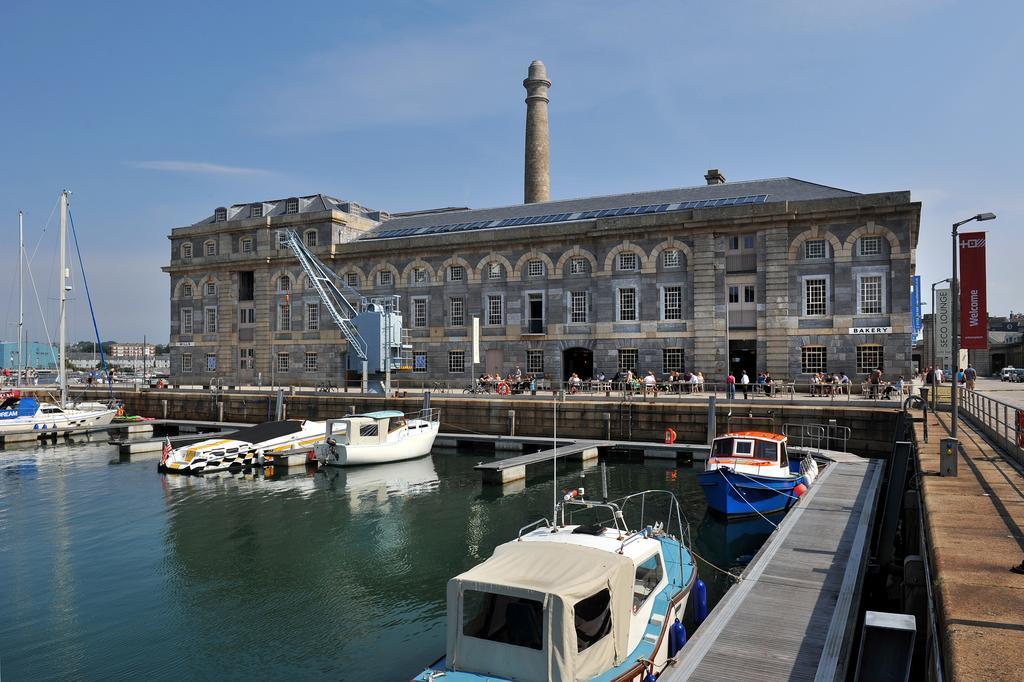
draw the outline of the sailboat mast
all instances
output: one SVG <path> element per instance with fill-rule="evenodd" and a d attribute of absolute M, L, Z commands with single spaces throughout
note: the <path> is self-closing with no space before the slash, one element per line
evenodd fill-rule
<path fill-rule="evenodd" d="M 67 217 L 68 207 L 68 191 L 63 189 L 60 199 L 60 265 L 59 286 L 60 290 L 59 353 L 60 407 L 66 406 L 67 396 L 66 355 L 65 344 L 66 346 L 65 330 L 67 286 L 66 249 Z"/>
<path fill-rule="evenodd" d="M 25 382 L 24 371 L 26 364 L 24 353 L 24 309 L 23 302 L 24 286 L 23 277 L 24 255 L 23 212 L 19 209 L 19 310 L 18 333 L 18 367 L 17 382 L 19 385 Z"/>

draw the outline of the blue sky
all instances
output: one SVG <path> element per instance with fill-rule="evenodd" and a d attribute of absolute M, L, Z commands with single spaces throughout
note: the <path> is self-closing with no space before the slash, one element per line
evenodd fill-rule
<path fill-rule="evenodd" d="M 544 59 L 551 79 L 552 197 L 561 198 L 700 184 L 707 168 L 718 167 L 732 180 L 790 176 L 863 192 L 908 190 L 924 205 L 917 263 L 925 285 L 949 275 L 950 222 L 987 210 L 999 214 L 989 228 L 990 312 L 1024 309 L 1019 283 L 1024 241 L 1018 228 L 1024 215 L 1020 185 L 1024 4 L 1012 2 L 778 0 L 774 2 L 409 2 L 210 3 L 3 3 L 0 81 L 0 230 L 4 237 L 0 336 L 13 337 L 17 210 L 24 209 L 29 249 L 42 239 L 33 267 L 42 304 L 51 309 L 55 218 L 45 227 L 61 188 L 68 187 L 104 338 L 167 340 L 169 279 L 159 269 L 169 259 L 169 228 L 193 223 L 220 205 L 318 192 L 392 211 L 451 205 L 482 207 L 521 202 L 525 72 L 531 59 Z M 88 316 L 77 288 L 70 337 L 89 337 Z M 41 335 L 36 303 L 29 293 L 30 333 Z"/>

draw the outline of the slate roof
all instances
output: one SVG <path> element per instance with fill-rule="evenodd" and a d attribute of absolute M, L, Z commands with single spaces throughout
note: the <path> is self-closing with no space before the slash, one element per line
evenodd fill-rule
<path fill-rule="evenodd" d="M 605 215 L 592 215 L 596 212 L 642 207 L 633 213 L 667 212 L 697 208 L 713 208 L 717 205 L 737 205 L 850 197 L 858 193 L 792 178 L 785 178 L 732 182 L 720 184 L 602 196 L 482 209 L 430 212 L 394 217 L 364 234 L 361 239 L 415 236 L 439 232 L 516 227 L 525 223 L 520 219 L 537 218 L 531 224 L 588 220 Z"/>
<path fill-rule="evenodd" d="M 311 195 L 235 204 L 226 208 L 227 216 L 226 221 L 247 219 L 253 217 L 252 210 L 254 206 L 262 206 L 262 217 L 286 215 L 286 202 L 290 199 L 298 199 L 299 205 L 298 214 L 336 210 L 368 218 L 374 220 L 378 220 L 382 217 L 379 211 L 366 208 L 354 202 L 346 201 L 324 194 L 319 193 Z M 193 224 L 196 226 L 215 223 L 215 213 Z"/>

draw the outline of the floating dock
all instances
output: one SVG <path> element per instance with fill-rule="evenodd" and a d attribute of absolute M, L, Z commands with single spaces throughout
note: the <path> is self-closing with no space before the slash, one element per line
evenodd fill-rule
<path fill-rule="evenodd" d="M 675 665 L 670 665 L 658 680 L 665 682 L 739 680 L 757 681 L 796 680 L 839 682 L 845 679 L 857 621 L 857 614 L 884 465 L 881 461 L 833 451 L 820 451 L 822 457 L 832 460 L 798 503 L 786 515 L 779 526 L 740 576 L 740 581 L 729 590 L 681 651 Z"/>

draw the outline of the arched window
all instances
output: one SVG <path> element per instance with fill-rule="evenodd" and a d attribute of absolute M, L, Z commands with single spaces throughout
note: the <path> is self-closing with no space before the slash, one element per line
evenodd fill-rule
<path fill-rule="evenodd" d="M 204 243 L 204 255 L 208 257 L 215 256 L 216 254 L 216 242 L 213 240 L 209 240 Z"/>
<path fill-rule="evenodd" d="M 282 293 L 286 293 L 290 292 L 291 288 L 291 281 L 290 276 L 284 275 L 279 278 L 278 283 L 278 291 Z"/>
<path fill-rule="evenodd" d="M 183 243 L 180 248 L 181 258 L 186 260 L 193 258 L 193 248 L 191 243 Z"/>

